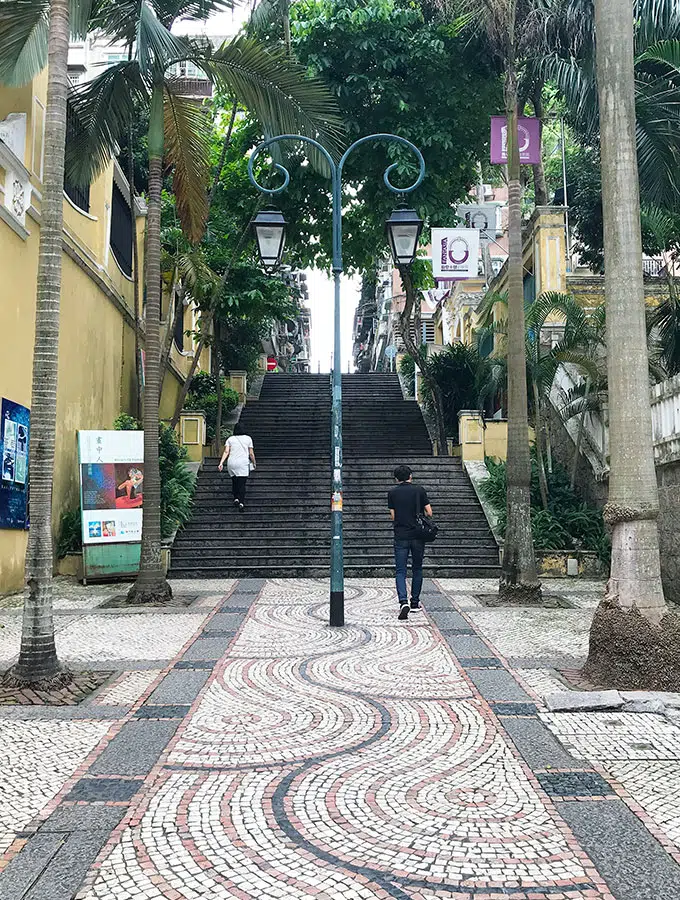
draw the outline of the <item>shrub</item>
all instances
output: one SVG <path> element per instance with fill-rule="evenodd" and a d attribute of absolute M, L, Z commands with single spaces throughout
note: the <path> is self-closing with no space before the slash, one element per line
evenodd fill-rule
<path fill-rule="evenodd" d="M 488 361 L 482 358 L 476 348 L 458 342 L 427 359 L 427 373 L 439 387 L 442 395 L 446 433 L 458 443 L 458 414 L 461 409 L 477 409 L 479 405 L 479 386 L 489 365 Z M 423 394 L 424 405 L 430 414 L 434 415 L 434 401 L 426 385 Z"/>
<path fill-rule="evenodd" d="M 115 420 L 113 424 L 113 430 L 141 430 L 141 424 L 133 417 L 126 414 L 120 414 Z"/>
<path fill-rule="evenodd" d="M 183 407 L 189 410 L 203 410 L 206 415 L 206 439 L 209 444 L 215 439 L 218 400 L 216 378 L 205 372 L 200 372 L 192 379 L 191 388 Z M 220 380 L 222 388 L 223 406 L 222 412 L 223 418 L 238 405 L 239 397 L 236 391 L 226 385 L 226 381 L 222 376 Z M 225 433 L 225 429 L 223 425 L 221 440 Z"/>
<path fill-rule="evenodd" d="M 185 462 L 187 455 L 186 449 L 180 446 L 174 430 L 161 423 L 159 435 L 159 462 L 161 481 L 161 534 L 164 539 L 172 536 L 179 526 L 187 522 L 191 514 L 192 500 L 195 483 L 195 477 L 187 467 Z"/>
<path fill-rule="evenodd" d="M 548 510 L 543 509 L 541 502 L 536 458 L 532 455 L 531 505 L 532 533 L 536 550 L 564 550 L 581 549 L 594 551 L 604 563 L 609 564 L 611 549 L 610 539 L 600 510 L 587 504 L 571 489 L 566 471 L 560 466 L 554 466 L 553 472 L 547 474 L 549 499 Z M 497 513 L 499 518 L 498 524 L 500 532 L 504 537 L 507 522 L 506 513 L 506 463 L 486 459 L 489 476 L 481 486 L 482 493 Z"/>
<path fill-rule="evenodd" d="M 61 516 L 56 549 L 57 558 L 61 559 L 69 552 L 79 552 L 82 547 L 81 511 L 77 508 L 66 512 Z"/>

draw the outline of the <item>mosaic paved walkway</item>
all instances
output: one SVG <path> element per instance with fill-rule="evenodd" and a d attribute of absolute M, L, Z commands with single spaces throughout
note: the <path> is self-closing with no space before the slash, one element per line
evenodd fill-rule
<path fill-rule="evenodd" d="M 499 611 L 475 610 L 472 583 L 427 584 L 423 613 L 397 623 L 395 593 L 387 581 L 348 583 L 346 629 L 327 627 L 327 586 L 317 581 L 242 581 L 211 595 L 197 582 L 198 599 L 188 610 L 125 616 L 120 638 L 136 649 L 137 663 L 79 708 L 9 710 L 0 715 L 0 864 L 0 900 L 248 900 L 278 898 L 326 900 L 587 900 L 673 900 L 680 897 L 678 806 L 680 729 L 660 716 L 618 715 L 632 737 L 612 773 L 602 755 L 621 742 L 615 714 L 545 714 L 537 687 L 556 677 L 544 661 L 517 679 L 506 658 L 527 656 L 516 620 L 505 618 L 517 636 L 502 651 L 503 629 L 484 620 Z M 111 666 L 118 650 L 107 641 L 106 612 L 78 616 L 89 636 L 85 645 L 62 624 L 60 651 Z M 654 780 L 634 778 L 637 733 L 645 733 L 648 750 L 674 795 L 665 805 Z"/>

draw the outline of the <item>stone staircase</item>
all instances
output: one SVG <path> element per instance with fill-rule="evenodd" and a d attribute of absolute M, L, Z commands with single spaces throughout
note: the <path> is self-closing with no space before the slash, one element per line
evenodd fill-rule
<path fill-rule="evenodd" d="M 175 578 L 265 576 L 305 577 L 328 576 L 330 561 L 330 381 L 327 375 L 276 375 L 266 376 L 259 401 L 249 401 L 240 419 L 253 439 L 259 467 L 249 480 L 247 510 L 240 514 L 232 505 L 229 475 L 217 472 L 217 459 L 207 459 L 197 482 L 193 518 L 178 535 L 172 551 L 171 575 Z M 494 577 L 498 572 L 498 549 L 468 478 L 458 459 L 435 457 L 418 404 L 403 399 L 397 375 L 343 375 L 344 501 L 345 574 L 350 577 L 393 575 L 392 529 L 386 506 L 386 493 L 393 484 L 392 471 L 399 462 L 409 464 L 430 495 L 440 532 L 436 542 L 426 549 L 425 570 L 429 576 Z"/>

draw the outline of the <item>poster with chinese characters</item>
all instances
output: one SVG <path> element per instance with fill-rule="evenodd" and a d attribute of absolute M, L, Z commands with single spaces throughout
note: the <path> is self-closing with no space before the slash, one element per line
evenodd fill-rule
<path fill-rule="evenodd" d="M 432 228 L 431 236 L 433 275 L 436 280 L 457 280 L 477 277 L 479 269 L 478 261 L 479 255 L 479 230 L 472 228 L 447 229 Z"/>
<path fill-rule="evenodd" d="M 520 164 L 536 164 L 540 162 L 541 144 L 541 120 L 531 117 L 518 117 L 518 140 L 520 159 Z M 493 116 L 491 120 L 491 151 L 490 160 L 492 164 L 507 164 L 507 119 L 502 116 Z"/>
<path fill-rule="evenodd" d="M 81 497 L 82 536 L 84 544 L 132 543 L 141 541 L 144 486 L 143 431 L 79 431 L 78 438 Z"/>
<path fill-rule="evenodd" d="M 28 468 L 30 413 L 28 408 L 3 397 L 0 407 L 0 529 L 28 529 Z"/>

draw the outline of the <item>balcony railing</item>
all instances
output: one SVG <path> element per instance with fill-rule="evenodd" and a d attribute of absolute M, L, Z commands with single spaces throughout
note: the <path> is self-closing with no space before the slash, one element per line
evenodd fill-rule
<path fill-rule="evenodd" d="M 173 88 L 178 95 L 192 97 L 203 97 L 208 98 L 212 96 L 212 83 L 206 79 L 192 78 L 184 78 L 180 77 L 173 80 Z"/>

